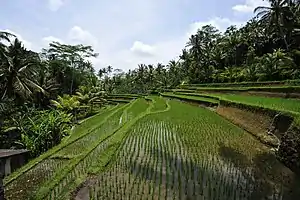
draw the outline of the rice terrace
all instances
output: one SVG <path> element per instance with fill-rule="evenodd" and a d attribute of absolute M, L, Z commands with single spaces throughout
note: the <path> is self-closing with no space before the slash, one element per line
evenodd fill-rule
<path fill-rule="evenodd" d="M 107 109 L 84 121 L 74 129 L 70 135 L 60 144 L 29 163 L 5 180 L 5 191 L 7 199 L 78 199 L 275 199 L 294 199 L 299 196 L 299 183 L 294 173 L 277 160 L 270 147 L 263 144 L 255 137 L 243 129 L 235 125 L 212 110 L 173 99 L 160 96 L 151 96 L 143 97 L 131 96 L 134 98 L 128 103 L 121 103 Z M 201 101 L 214 104 L 218 101 L 207 97 Z M 192 97 L 186 94 L 178 96 Z M 299 101 L 293 99 L 281 101 Z M 288 103 L 280 102 L 288 107 Z M 297 107 L 293 107 L 297 113 Z"/>

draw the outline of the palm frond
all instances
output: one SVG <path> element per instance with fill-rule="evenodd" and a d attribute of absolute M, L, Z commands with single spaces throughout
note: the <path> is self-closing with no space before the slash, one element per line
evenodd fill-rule
<path fill-rule="evenodd" d="M 272 9 L 269 7 L 263 6 L 259 6 L 254 9 L 254 13 L 260 12 L 263 11 L 269 11 Z"/>
<path fill-rule="evenodd" d="M 11 40 L 8 38 L 13 37 L 17 37 L 13 34 L 5 31 L 0 31 L 0 40 L 4 40 L 8 42 Z"/>
<path fill-rule="evenodd" d="M 32 81 L 28 79 L 26 79 L 26 83 L 29 84 L 27 85 L 36 91 L 40 92 L 45 93 L 45 90 L 40 86 Z"/>
<path fill-rule="evenodd" d="M 16 92 L 24 98 L 27 98 L 31 96 L 32 92 L 28 86 L 22 81 L 21 81 L 19 77 L 17 77 L 15 78 L 14 87 Z"/>

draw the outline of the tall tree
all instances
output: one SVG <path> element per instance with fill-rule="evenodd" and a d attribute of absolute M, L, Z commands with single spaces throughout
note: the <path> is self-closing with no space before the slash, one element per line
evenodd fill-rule
<path fill-rule="evenodd" d="M 70 67 L 71 67 L 72 75 L 70 86 L 70 94 L 74 93 L 74 82 L 76 71 L 77 70 L 85 71 L 90 65 L 85 63 L 85 59 L 91 57 L 96 57 L 99 55 L 98 54 L 94 52 L 93 48 L 90 46 L 85 46 L 81 44 L 77 45 L 70 45 L 62 44 L 58 42 L 53 42 L 49 44 L 51 48 L 47 49 L 44 49 L 44 54 L 46 54 L 48 58 L 54 58 L 63 60 L 69 63 Z"/>
<path fill-rule="evenodd" d="M 33 52 L 29 51 L 25 49 L 20 41 L 16 38 L 12 44 L 6 49 L 4 58 L 1 63 L 0 73 L 1 79 L 4 83 L 4 88 L 2 98 L 6 96 L 10 97 L 14 97 L 16 95 L 24 99 L 28 98 L 36 91 L 45 91 L 36 83 L 36 69 L 39 64 L 39 58 L 37 54 Z"/>
<path fill-rule="evenodd" d="M 287 36 L 287 28 L 289 24 L 287 23 L 291 20 L 288 18 L 293 16 L 292 15 L 290 7 L 291 0 L 269 0 L 270 6 L 260 6 L 256 8 L 255 8 L 254 12 L 256 13 L 258 18 L 260 18 L 261 22 L 267 24 L 270 31 L 273 31 L 274 27 L 276 27 L 276 29 L 281 36 L 287 50 L 289 49 L 289 46 Z"/>

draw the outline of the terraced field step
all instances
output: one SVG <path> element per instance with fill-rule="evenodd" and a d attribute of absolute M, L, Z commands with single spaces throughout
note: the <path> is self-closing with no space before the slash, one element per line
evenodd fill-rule
<path fill-rule="evenodd" d="M 293 114 L 300 114 L 300 100 L 294 99 L 288 99 L 269 97 L 253 96 L 234 94 L 211 93 L 189 93 L 177 92 L 173 94 L 176 96 L 183 96 L 188 99 L 194 99 L 194 97 L 213 99 L 217 101 L 217 100 L 221 100 L 231 102 L 253 106 L 258 107 L 265 108 L 281 112 L 285 112 Z"/>
<path fill-rule="evenodd" d="M 277 81 L 270 81 L 252 82 L 243 82 L 225 83 L 220 83 L 194 84 L 185 84 L 178 86 L 183 88 L 186 87 L 209 87 L 213 88 L 220 87 L 250 87 L 273 86 L 300 86 L 300 79 L 295 79 L 295 80 Z"/>
<path fill-rule="evenodd" d="M 162 93 L 161 95 L 164 97 L 175 98 L 177 99 L 190 101 L 194 102 L 201 103 L 211 106 L 216 106 L 220 103 L 219 102 L 218 98 L 212 98 L 209 96 L 204 96 L 196 95 L 188 93 Z"/>
<path fill-rule="evenodd" d="M 112 99 L 107 99 L 108 102 L 119 103 L 130 103 L 132 99 L 120 99 L 110 98 Z"/>
<path fill-rule="evenodd" d="M 276 160 L 275 156 L 264 146 L 243 130 L 208 109 L 200 108 L 180 102 L 156 96 L 151 96 L 146 98 L 139 98 L 126 105 L 118 106 L 102 116 L 91 118 L 81 124 L 87 130 L 78 127 L 72 136 L 65 140 L 65 146 L 61 146 L 54 151 L 50 151 L 35 165 L 31 165 L 29 169 L 14 177 L 6 187 L 9 196 L 8 200 L 37 199 L 57 200 L 74 199 L 178 199 L 230 199 L 234 200 L 245 199 L 263 199 L 271 197 L 273 200 L 286 199 L 300 194 L 296 175 Z M 216 99 L 203 97 L 209 103 L 216 103 Z M 104 120 L 97 121 L 97 117 Z M 92 127 L 88 130 L 88 125 Z"/>

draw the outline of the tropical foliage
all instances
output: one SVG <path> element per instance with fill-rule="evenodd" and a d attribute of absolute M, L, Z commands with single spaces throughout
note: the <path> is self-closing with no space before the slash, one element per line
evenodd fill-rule
<path fill-rule="evenodd" d="M 225 32 L 221 32 L 211 25 L 206 25 L 201 28 L 193 35 L 189 39 L 185 48 L 183 49 L 178 61 L 172 60 L 166 65 L 159 63 L 156 65 L 147 65 L 143 64 L 139 65 L 137 69 L 131 70 L 127 73 L 121 72 L 103 79 L 103 84 L 111 91 L 118 93 L 131 93 L 138 92 L 143 93 L 149 90 L 156 90 L 160 88 L 173 87 L 181 83 L 198 83 L 229 82 L 252 81 L 268 81 L 292 79 L 298 79 L 300 76 L 299 70 L 300 64 L 300 51 L 299 47 L 300 37 L 300 18 L 299 1 L 295 0 L 269 0 L 269 7 L 259 7 L 254 10 L 256 16 L 247 22 L 245 26 L 239 28 L 236 26 L 229 26 Z M 101 69 L 99 73 L 102 77 L 107 70 Z"/>
<path fill-rule="evenodd" d="M 31 151 L 32 156 L 36 156 L 59 143 L 64 136 L 68 134 L 72 123 L 78 120 L 96 113 L 104 104 L 104 94 L 100 92 L 98 85 L 98 80 L 91 63 L 85 58 L 98 56 L 94 52 L 91 46 L 77 45 L 67 45 L 56 42 L 50 43 L 49 49 L 43 49 L 41 53 L 34 52 L 25 48 L 22 43 L 14 35 L 4 32 L 0 32 L 0 124 L 0 144 L 1 148 L 27 148 Z"/>

